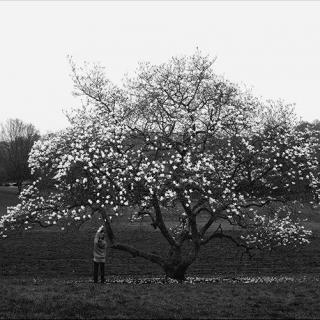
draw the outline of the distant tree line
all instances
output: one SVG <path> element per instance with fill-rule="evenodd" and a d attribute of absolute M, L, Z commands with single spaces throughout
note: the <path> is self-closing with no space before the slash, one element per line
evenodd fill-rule
<path fill-rule="evenodd" d="M 31 173 L 28 164 L 29 153 L 35 141 L 37 141 L 40 137 L 39 131 L 35 128 L 34 124 L 26 123 L 18 119 L 9 119 L 1 125 L 0 130 L 0 184 L 11 182 L 15 183 L 20 193 L 22 189 L 23 182 L 31 179 Z"/>

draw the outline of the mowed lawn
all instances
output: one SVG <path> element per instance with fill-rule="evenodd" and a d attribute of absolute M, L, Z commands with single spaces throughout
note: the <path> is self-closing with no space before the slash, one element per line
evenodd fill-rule
<path fill-rule="evenodd" d="M 222 282 L 190 284 L 145 284 L 137 285 L 108 283 L 104 285 L 94 285 L 90 282 L 92 271 L 92 253 L 93 237 L 99 223 L 97 219 L 81 228 L 80 231 L 37 230 L 15 234 L 0 242 L 0 318 L 231 318 L 320 318 L 320 290 L 319 281 L 314 281 L 320 274 L 320 239 L 317 227 L 319 222 L 316 215 L 314 221 L 309 222 L 311 226 L 316 226 L 310 245 L 292 249 L 283 249 L 256 255 L 250 259 L 229 242 L 219 240 L 210 243 L 202 249 L 199 259 L 188 271 L 188 276 L 197 275 L 212 277 L 218 276 L 230 278 L 235 278 L 245 275 L 284 275 L 295 277 L 306 275 L 309 280 L 304 282 L 278 283 L 226 283 Z M 158 231 L 154 231 L 147 222 L 130 225 L 123 218 L 112 224 L 121 240 L 148 251 L 166 254 L 167 244 Z M 118 276 L 122 277 L 163 276 L 161 268 L 140 258 L 133 258 L 127 253 L 108 249 L 106 269 L 107 277 Z M 5 202 L 12 206 L 17 201 L 14 192 L 4 192 L 0 191 L 1 211 Z M 239 231 L 230 229 L 229 232 L 239 236 Z"/>
<path fill-rule="evenodd" d="M 155 318 L 172 319 L 193 318 L 199 319 L 230 318 L 255 318 L 281 318 L 294 319 L 318 318 L 320 314 L 319 288 L 318 284 L 312 282 L 308 283 L 238 284 L 219 283 L 213 284 L 193 284 L 141 285 L 117 284 L 95 285 L 91 283 L 72 283 L 57 279 L 53 279 L 38 283 L 31 280 L 4 280 L 0 282 L 0 318 L 49 319 L 56 319 L 73 318 L 77 319 L 100 318 L 112 319 L 121 318 L 138 318 L 146 319 Z"/>

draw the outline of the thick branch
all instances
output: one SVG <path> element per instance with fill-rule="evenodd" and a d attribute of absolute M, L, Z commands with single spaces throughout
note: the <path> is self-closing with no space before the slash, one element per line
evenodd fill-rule
<path fill-rule="evenodd" d="M 235 239 L 235 238 L 230 235 L 224 234 L 220 225 L 215 232 L 214 232 L 206 239 L 201 241 L 201 245 L 205 245 L 206 244 L 213 239 L 218 238 L 222 239 L 223 238 L 228 239 L 231 241 L 238 247 L 244 248 L 247 253 L 251 256 L 250 250 L 254 249 L 250 247 L 244 243 L 241 243 Z"/>
<path fill-rule="evenodd" d="M 212 211 L 211 214 L 211 215 L 209 219 L 206 223 L 201 229 L 199 233 L 200 233 L 201 238 L 203 237 L 210 227 L 217 219 L 219 217 L 219 213 L 226 209 L 228 205 L 225 205 L 227 204 L 221 206 L 215 209 L 217 210 L 213 213 Z"/>
<path fill-rule="evenodd" d="M 147 260 L 162 266 L 164 262 L 163 258 L 155 254 L 145 252 L 135 248 L 126 244 L 120 243 L 115 241 L 115 236 L 111 227 L 110 221 L 108 216 L 104 210 L 100 209 L 99 211 L 104 221 L 106 231 L 109 242 L 109 244 L 111 248 L 123 251 L 130 253 L 133 257 L 141 257 Z"/>
<path fill-rule="evenodd" d="M 280 202 L 284 203 L 285 202 L 279 199 L 267 199 L 267 200 L 259 202 L 253 202 L 241 205 L 240 206 L 240 207 L 245 208 L 249 208 L 254 206 L 258 207 L 262 207 L 272 202 Z"/>
<path fill-rule="evenodd" d="M 157 264 L 161 266 L 164 264 L 164 260 L 159 256 L 155 254 L 145 252 L 137 249 L 128 245 L 121 243 L 120 243 L 115 242 L 111 244 L 111 248 L 123 251 L 130 253 L 133 257 L 140 257 Z"/>
<path fill-rule="evenodd" d="M 169 232 L 163 220 L 161 209 L 156 195 L 154 193 L 153 198 L 153 204 L 155 211 L 156 217 L 154 225 L 158 226 L 162 234 L 171 246 L 178 246 L 177 242 L 175 240 Z"/>

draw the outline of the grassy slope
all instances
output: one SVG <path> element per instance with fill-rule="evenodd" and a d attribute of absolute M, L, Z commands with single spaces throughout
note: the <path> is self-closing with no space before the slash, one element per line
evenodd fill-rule
<path fill-rule="evenodd" d="M 208 284 L 197 284 L 139 285 L 121 284 L 94 285 L 90 283 L 68 283 L 53 279 L 40 283 L 35 283 L 31 281 L 14 281 L 4 280 L 0 282 L 0 318 L 69 318 L 113 318 L 177 318 L 290 318 L 319 318 L 320 312 L 319 283 L 300 284 L 296 283 L 268 284 L 230 284 L 226 283 Z"/>
<path fill-rule="evenodd" d="M 40 230 L 16 234 L 5 240 L 0 240 L 0 275 L 5 276 L 33 277 L 37 276 L 44 277 L 55 277 L 59 276 L 66 277 L 90 276 L 92 271 L 92 246 L 94 234 L 99 222 L 95 221 L 86 226 L 79 232 L 63 232 L 51 230 L 47 231 Z M 189 270 L 189 274 L 211 275 L 216 274 L 236 275 L 241 273 L 250 274 L 299 274 L 304 273 L 311 274 L 320 273 L 320 234 L 316 231 L 312 239 L 311 245 L 292 250 L 284 249 L 269 253 L 259 254 L 250 260 L 246 255 L 241 259 L 241 252 L 229 242 L 218 240 L 210 243 L 202 249 L 199 259 Z M 158 231 L 154 232 L 148 223 L 131 225 L 121 221 L 112 223 L 124 242 L 129 243 L 145 250 L 166 254 L 167 244 Z M 110 275 L 128 274 L 137 275 L 161 275 L 162 271 L 159 267 L 140 258 L 133 258 L 125 252 L 110 250 L 108 254 L 107 271 Z M 0 203 L 9 202 L 17 201 L 13 190 L 0 189 Z"/>

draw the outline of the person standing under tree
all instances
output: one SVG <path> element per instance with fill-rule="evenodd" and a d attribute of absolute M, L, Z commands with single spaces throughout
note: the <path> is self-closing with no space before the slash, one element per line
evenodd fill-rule
<path fill-rule="evenodd" d="M 101 226 L 97 231 L 95 236 L 94 239 L 93 262 L 94 266 L 94 283 L 98 283 L 98 276 L 99 270 L 100 268 L 101 283 L 105 283 L 105 269 L 106 249 L 107 245 L 106 244 L 105 235 L 103 226 Z"/>

